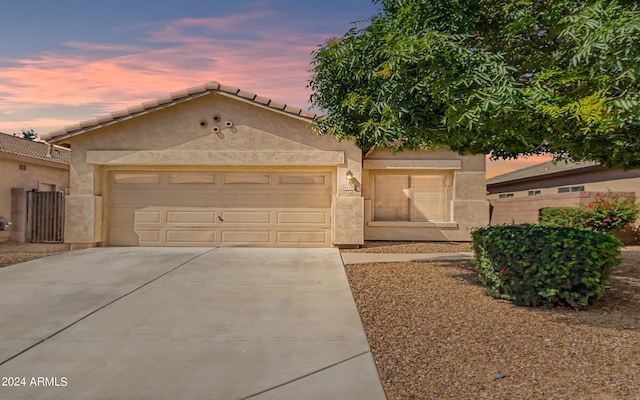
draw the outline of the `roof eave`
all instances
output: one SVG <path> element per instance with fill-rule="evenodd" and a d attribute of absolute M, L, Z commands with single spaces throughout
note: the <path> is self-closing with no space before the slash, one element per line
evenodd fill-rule
<path fill-rule="evenodd" d="M 67 131 L 68 127 L 50 133 L 50 137 L 44 140 L 50 144 L 59 144 L 72 137 L 76 136 L 132 119 L 139 116 L 147 114 L 176 105 L 181 103 L 208 95 L 216 90 L 208 90 L 204 92 L 197 93 L 168 102 L 145 108 L 140 111 L 122 115 L 116 115 L 121 112 L 112 112 L 112 119 L 106 120 L 103 122 L 98 122 L 103 119 L 107 116 L 100 117 L 92 120 L 83 121 L 77 124 L 79 128 L 71 131 Z M 88 125 L 92 122 L 95 123 L 83 129 L 82 125 Z M 59 135 L 56 135 L 56 132 L 66 132 Z"/>
<path fill-rule="evenodd" d="M 487 182 L 487 188 L 493 188 L 508 185 L 525 182 L 569 175 L 573 174 L 577 172 L 581 173 L 590 171 L 591 170 L 601 169 L 605 168 L 598 164 L 593 165 L 589 165 L 567 170 L 553 172 L 536 175 L 514 179 L 491 183 Z"/>
<path fill-rule="evenodd" d="M 149 101 L 126 109 L 68 126 L 49 133 L 46 142 L 50 144 L 60 144 L 73 137 L 146 114 L 213 93 L 257 106 L 308 122 L 312 122 L 321 116 L 312 112 L 303 110 L 299 108 L 280 103 L 253 93 L 243 91 L 237 88 L 223 85 L 216 82 L 209 82 L 203 85 L 176 92 L 156 100 Z"/>
<path fill-rule="evenodd" d="M 217 95 L 219 95 L 238 101 L 259 107 L 290 117 L 302 120 L 306 122 L 311 122 L 318 118 L 317 114 L 310 113 L 298 108 L 271 101 L 267 103 L 258 103 L 247 98 L 221 91 L 215 91 Z"/>

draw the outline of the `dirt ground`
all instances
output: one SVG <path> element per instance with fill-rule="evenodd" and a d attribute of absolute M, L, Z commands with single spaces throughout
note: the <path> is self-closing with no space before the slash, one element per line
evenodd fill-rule
<path fill-rule="evenodd" d="M 11 241 L 0 242 L 0 267 L 16 264 L 70 251 L 70 246 L 67 244 L 51 244 L 29 243 L 19 243 Z"/>
<path fill-rule="evenodd" d="M 340 252 L 359 253 L 404 253 L 408 254 L 419 253 L 443 253 L 472 252 L 472 246 L 471 242 L 419 242 L 397 241 L 367 241 L 364 245 L 357 249 L 344 249 Z"/>

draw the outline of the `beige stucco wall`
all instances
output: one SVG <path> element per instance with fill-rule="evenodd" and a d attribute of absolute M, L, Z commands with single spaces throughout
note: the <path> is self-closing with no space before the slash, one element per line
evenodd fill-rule
<path fill-rule="evenodd" d="M 607 196 L 617 197 L 623 200 L 635 198 L 634 192 L 579 192 L 556 194 L 547 194 L 535 196 L 524 196 L 502 199 L 491 199 L 490 201 L 493 208 L 491 218 L 491 225 L 534 223 L 538 222 L 539 209 L 548 207 L 573 207 L 581 205 L 586 205 L 593 202 L 597 199 L 599 194 L 607 193 Z"/>
<path fill-rule="evenodd" d="M 623 179 L 606 180 L 591 182 L 578 181 L 571 179 L 556 179 L 551 182 L 554 186 L 548 185 L 549 180 L 541 180 L 538 182 L 532 182 L 529 186 L 531 187 L 520 190 L 509 190 L 509 186 L 499 192 L 488 194 L 488 199 L 499 199 L 500 193 L 513 193 L 515 198 L 527 198 L 529 190 L 540 190 L 540 195 L 554 195 L 558 194 L 557 187 L 576 186 L 584 186 L 584 192 L 601 192 L 605 193 L 609 191 L 618 192 L 634 192 L 640 195 L 640 177 Z M 636 196 L 638 201 L 640 201 L 640 196 Z M 606 174 L 601 177 L 606 179 Z M 517 186 L 513 188 L 519 189 Z"/>
<path fill-rule="evenodd" d="M 587 204 L 595 200 L 598 194 L 607 194 L 611 192 L 623 199 L 632 198 L 635 193 L 635 202 L 640 204 L 640 170 L 626 171 L 596 167 L 554 177 L 540 177 L 519 182 L 496 185 L 489 188 L 490 192 L 488 196 L 493 207 L 491 219 L 491 225 L 517 223 L 536 222 L 539 209 L 544 207 L 559 206 L 576 206 L 580 204 Z M 625 243 L 629 244 L 640 239 L 640 219 L 626 229 L 620 237 Z M 584 186 L 584 192 L 558 193 L 558 187 Z M 499 199 L 500 194 L 513 194 L 512 198 Z M 539 191 L 540 195 L 529 196 L 529 191 Z"/>
<path fill-rule="evenodd" d="M 69 187 L 69 167 L 65 165 L 36 160 L 23 157 L 4 154 L 0 154 L 0 195 L 0 216 L 4 217 L 11 222 L 11 230 L 10 239 L 22 242 L 25 240 L 25 232 L 26 216 L 23 211 L 12 217 L 12 188 L 21 188 L 26 192 L 34 189 L 39 190 L 41 184 L 54 185 L 57 191 L 63 191 Z M 27 170 L 20 170 L 20 165 L 25 165 Z M 23 197 L 22 201 L 26 201 Z"/>
<path fill-rule="evenodd" d="M 491 216 L 491 225 L 506 225 L 532 223 L 538 223 L 540 209 L 548 207 L 577 207 L 581 205 L 587 205 L 594 202 L 600 197 L 614 197 L 623 200 L 632 200 L 639 201 L 635 192 L 610 191 L 587 191 L 585 192 L 578 192 L 555 194 L 545 194 L 534 196 L 524 196 L 501 199 L 491 199 L 490 202 L 492 207 Z M 638 223 L 631 224 L 618 234 L 618 238 L 626 244 L 635 244 L 638 240 Z"/>
<path fill-rule="evenodd" d="M 366 156 L 364 163 L 365 167 L 363 174 L 363 189 L 365 216 L 365 240 L 414 240 L 437 241 L 466 241 L 471 240 L 470 234 L 473 229 L 488 225 L 489 221 L 489 204 L 486 198 L 485 171 L 485 156 L 462 156 L 454 152 L 444 150 L 438 151 L 413 151 L 394 154 L 389 150 L 376 150 Z M 414 173 L 441 174 L 446 176 L 445 185 L 450 216 L 449 221 L 439 222 L 385 222 L 373 221 L 373 176 L 384 171 L 401 171 Z"/>
<path fill-rule="evenodd" d="M 138 116 L 63 140 L 72 147 L 71 191 L 68 201 L 65 240 L 76 247 L 98 245 L 108 236 L 109 187 L 107 178 L 110 171 L 118 169 L 139 170 L 173 169 L 196 170 L 234 165 L 239 168 L 248 169 L 264 166 L 289 166 L 294 169 L 304 166 L 331 166 L 336 169 L 334 212 L 334 230 L 347 218 L 353 229 L 332 235 L 345 245 L 362 244 L 362 219 L 354 220 L 352 216 L 355 204 L 341 199 L 360 198 L 360 192 L 344 190 L 347 184 L 346 173 L 349 169 L 360 181 L 362 152 L 350 142 L 340 142 L 329 136 L 318 136 L 311 133 L 308 120 L 257 106 L 253 103 L 219 94 L 209 94 L 176 105 Z M 82 223 L 93 214 L 99 216 L 89 223 Z M 218 128 L 219 132 L 213 132 L 211 128 Z M 224 124 L 231 121 L 231 128 Z M 214 122 L 216 115 L 220 120 Z"/>

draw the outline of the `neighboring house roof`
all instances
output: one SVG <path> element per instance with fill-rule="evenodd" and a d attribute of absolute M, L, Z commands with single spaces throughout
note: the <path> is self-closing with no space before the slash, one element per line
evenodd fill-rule
<path fill-rule="evenodd" d="M 55 163 L 69 165 L 70 163 L 70 150 L 58 147 L 49 148 L 49 145 L 43 142 L 34 142 L 7 134 L 0 133 L 0 154 L 2 153 Z"/>
<path fill-rule="evenodd" d="M 252 102 L 257 105 L 306 119 L 313 120 L 321 115 L 282 103 L 276 102 L 268 98 L 259 96 L 256 94 L 244 91 L 234 87 L 223 85 L 217 82 L 213 81 L 200 86 L 194 87 L 170 94 L 170 95 L 119 111 L 88 120 L 53 131 L 49 133 L 47 141 L 54 142 L 92 130 L 103 126 L 112 124 L 142 114 L 161 109 L 195 98 L 212 93 L 217 93 Z"/>
<path fill-rule="evenodd" d="M 495 186 L 512 183 L 545 178 L 552 176 L 564 175 L 577 172 L 580 170 L 589 170 L 602 168 L 597 162 L 589 161 L 580 162 L 548 161 L 494 177 L 487 180 L 487 186 Z"/>

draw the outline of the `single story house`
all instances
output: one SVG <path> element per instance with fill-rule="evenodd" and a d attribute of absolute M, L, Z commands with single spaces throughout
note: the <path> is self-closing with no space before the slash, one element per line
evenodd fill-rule
<path fill-rule="evenodd" d="M 0 195 L 0 241 L 13 240 L 19 242 L 25 242 L 26 220 L 26 191 L 65 191 L 69 186 L 70 153 L 68 149 L 49 146 L 45 143 L 32 141 L 6 134 L 0 133 Z"/>
<path fill-rule="evenodd" d="M 463 156 L 447 151 L 419 151 L 394 154 L 386 150 L 377 150 L 365 155 L 354 143 L 312 133 L 311 124 L 318 115 L 235 88 L 212 82 L 52 132 L 47 141 L 72 149 L 70 194 L 67 198 L 65 241 L 75 247 L 108 246 L 249 246 L 304 247 L 359 246 L 366 240 L 469 240 L 472 228 L 489 224 L 489 207 L 485 193 L 485 158 L 481 156 Z"/>
<path fill-rule="evenodd" d="M 589 204 L 601 195 L 614 196 L 623 199 L 635 199 L 640 202 L 640 170 L 631 170 L 627 171 L 603 167 L 595 162 L 580 162 L 548 161 L 488 179 L 487 184 L 488 197 L 492 205 L 491 218 L 491 225 L 537 222 L 539 209 L 554 206 L 575 206 Z M 620 238 L 627 243 L 633 243 L 633 228 Z"/>

